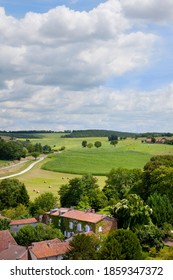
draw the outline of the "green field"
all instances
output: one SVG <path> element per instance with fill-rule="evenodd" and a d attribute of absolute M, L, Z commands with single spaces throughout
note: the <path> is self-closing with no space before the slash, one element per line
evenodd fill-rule
<path fill-rule="evenodd" d="M 109 144 L 107 138 L 86 138 L 87 141 L 93 143 L 98 140 L 102 142 L 102 147 L 98 148 L 93 147 L 92 149 L 82 147 L 81 144 L 84 139 L 62 139 L 66 141 L 66 150 L 61 153 L 51 155 L 50 159 L 47 163 L 42 166 L 43 169 L 53 171 L 66 173 L 79 174 L 85 174 L 90 173 L 94 175 L 107 175 L 109 171 L 113 168 L 123 167 L 126 168 L 138 168 L 142 169 L 146 163 L 150 160 L 151 156 L 155 155 L 166 154 L 173 154 L 173 147 L 169 145 L 157 144 L 145 144 L 141 143 L 141 140 L 128 139 L 119 141 L 118 145 L 115 147 Z"/>
<path fill-rule="evenodd" d="M 56 195 L 61 185 L 67 183 L 71 179 L 82 174 L 90 173 L 94 175 L 98 178 L 98 183 L 100 187 L 104 187 L 106 176 L 112 168 L 122 167 L 131 168 L 142 168 L 150 159 L 154 155 L 173 154 L 173 146 L 160 144 L 145 144 L 141 143 L 141 139 L 136 140 L 131 138 L 119 141 L 118 145 L 114 147 L 110 145 L 107 138 L 61 138 L 59 133 L 51 134 L 43 134 L 41 139 L 30 139 L 32 143 L 40 142 L 43 145 L 47 144 L 56 150 L 64 146 L 66 147 L 64 151 L 60 153 L 56 152 L 51 155 L 43 161 L 39 163 L 26 173 L 22 175 L 15 177 L 25 184 L 31 199 L 32 200 L 40 194 L 46 191 L 51 191 Z M 93 143 L 98 140 L 102 142 L 102 147 L 98 148 L 82 148 L 81 144 L 83 140 Z M 11 173 L 17 173 L 26 167 L 27 163 L 18 167 L 14 170 L 10 170 L 7 174 L 3 173 L 0 177 L 8 175 Z M 6 165 L 9 162 L 0 161 L 1 166 Z M 32 190 L 36 189 L 38 193 Z"/>

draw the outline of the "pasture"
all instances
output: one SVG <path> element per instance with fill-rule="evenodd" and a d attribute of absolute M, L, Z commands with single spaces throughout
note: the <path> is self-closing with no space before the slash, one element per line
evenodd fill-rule
<path fill-rule="evenodd" d="M 76 139 L 66 139 L 65 151 L 57 154 L 50 155 L 50 159 L 47 163 L 43 164 L 42 168 L 46 170 L 66 173 L 75 174 L 85 174 L 90 173 L 94 175 L 103 176 L 107 175 L 112 168 L 124 167 L 125 168 L 138 168 L 142 169 L 144 166 L 150 159 L 154 155 L 169 154 L 173 154 L 173 147 L 169 145 L 157 144 L 147 144 L 141 143 L 141 139 L 136 140 L 132 139 L 121 140 L 116 147 L 112 146 L 108 141 L 107 138 L 81 138 Z M 81 144 L 84 139 L 89 143 L 93 143 L 93 145 L 95 141 L 101 141 L 103 145 L 99 148 L 94 147 L 92 148 L 83 148 Z"/>
<path fill-rule="evenodd" d="M 15 177 L 25 184 L 31 199 L 32 200 L 40 194 L 47 191 L 52 191 L 57 197 L 59 188 L 63 184 L 67 184 L 69 180 L 75 177 L 80 176 L 83 174 L 90 173 L 97 177 L 99 186 L 104 187 L 106 176 L 112 168 L 124 167 L 127 168 L 142 168 L 150 159 L 153 155 L 173 154 L 173 146 L 160 144 L 145 144 L 141 143 L 141 139 L 137 139 L 137 140 L 129 138 L 124 140 L 119 141 L 118 145 L 114 147 L 109 143 L 107 137 L 99 138 L 60 138 L 61 134 L 57 133 L 51 133 L 49 134 L 43 134 L 41 139 L 30 139 L 32 143 L 40 143 L 43 145 L 50 145 L 54 150 L 58 150 L 63 146 L 65 146 L 65 150 L 61 152 L 56 152 L 50 155 L 43 161 L 34 166 L 30 171 L 22 175 Z M 99 148 L 83 148 L 81 144 L 84 139 L 89 143 L 94 143 L 96 141 L 101 141 L 103 145 Z M 15 170 L 10 170 L 11 173 L 17 172 L 25 168 L 28 163 L 21 166 L 16 167 Z M 3 176 L 9 175 L 9 171 L 7 175 L 3 170 Z M 0 165 L 3 165 L 2 160 Z"/>

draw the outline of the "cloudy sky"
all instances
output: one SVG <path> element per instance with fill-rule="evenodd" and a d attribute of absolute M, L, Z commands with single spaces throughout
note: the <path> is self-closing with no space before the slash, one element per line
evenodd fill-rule
<path fill-rule="evenodd" d="M 0 130 L 43 129 L 59 130 L 70 129 L 107 129 L 123 131 L 140 132 L 156 131 L 161 132 L 173 132 L 173 0 L 167 0 L 68 0 L 64 1 L 52 0 L 0 0 Z"/>

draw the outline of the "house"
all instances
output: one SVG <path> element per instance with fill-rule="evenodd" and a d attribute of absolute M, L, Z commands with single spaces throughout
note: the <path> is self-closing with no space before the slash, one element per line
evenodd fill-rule
<path fill-rule="evenodd" d="M 36 226 L 38 222 L 37 219 L 33 218 L 26 218 L 28 219 L 12 220 L 10 223 L 10 230 L 16 234 L 19 230 L 21 228 L 26 225 L 32 225 L 34 227 Z"/>
<path fill-rule="evenodd" d="M 30 259 L 33 260 L 62 260 L 64 255 L 67 253 L 70 247 L 68 242 L 62 241 L 57 238 L 53 239 L 39 242 L 35 242 L 29 247 L 29 251 Z"/>
<path fill-rule="evenodd" d="M 52 213 L 50 212 L 46 214 L 49 216 L 49 222 L 51 221 L 55 226 L 61 230 L 66 238 L 70 238 L 72 236 L 77 233 L 88 232 L 92 232 L 98 235 L 101 235 L 106 234 L 113 230 L 113 229 L 117 229 L 117 222 L 115 218 L 106 215 L 98 214 L 94 213 L 93 210 L 84 211 L 72 209 L 68 208 L 70 209 L 65 209 L 64 212 L 60 210 L 58 210 Z"/>
<path fill-rule="evenodd" d="M 14 239 L 8 230 L 2 230 L 4 231 L 0 231 L 0 260 L 28 260 L 28 252 L 27 248 L 23 246 L 19 246 Z"/>
<path fill-rule="evenodd" d="M 1 231 L 0 232 L 0 252 L 1 252 L 8 248 L 10 243 L 12 245 L 17 245 L 16 241 L 15 240 L 11 234 L 8 230 L 3 230 Z"/>

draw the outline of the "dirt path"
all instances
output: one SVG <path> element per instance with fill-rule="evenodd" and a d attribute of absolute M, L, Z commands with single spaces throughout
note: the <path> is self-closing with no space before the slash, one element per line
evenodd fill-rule
<path fill-rule="evenodd" d="M 34 166 L 41 161 L 45 159 L 46 156 L 42 156 L 44 157 L 40 157 L 40 159 L 39 159 L 36 161 L 35 161 L 32 163 L 25 169 L 18 173 L 9 175 L 8 176 L 0 177 L 0 180 L 9 178 L 17 176 L 23 174 L 27 172 Z M 11 167 L 12 167 L 16 166 L 14 165 L 12 166 Z M 20 165 L 18 164 L 20 163 L 16 164 L 16 165 Z M 7 167 L 9 168 L 10 166 Z"/>

